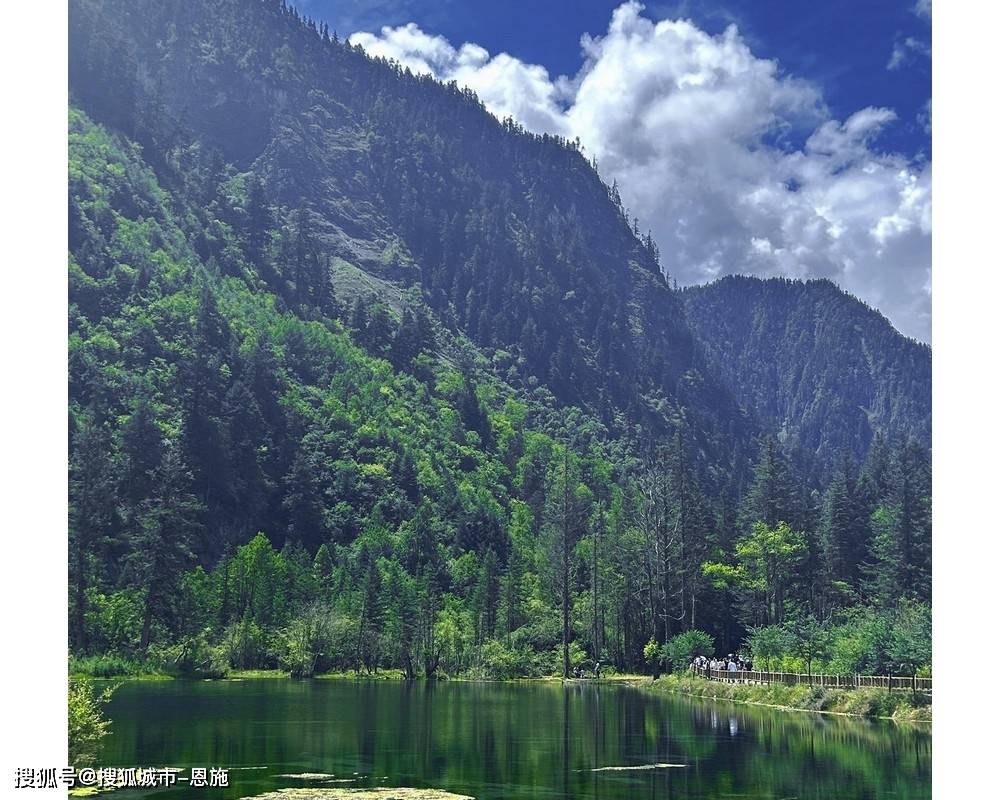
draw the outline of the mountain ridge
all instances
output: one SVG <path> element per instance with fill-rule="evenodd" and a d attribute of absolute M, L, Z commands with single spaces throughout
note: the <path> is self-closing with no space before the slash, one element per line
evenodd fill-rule
<path fill-rule="evenodd" d="M 678 633 L 700 627 L 734 653 L 750 628 L 784 623 L 787 615 L 837 613 L 845 636 L 858 612 L 929 600 L 930 463 L 917 441 L 875 445 L 861 468 L 844 457 L 833 480 L 797 457 L 802 431 L 778 447 L 778 407 L 748 411 L 734 392 L 759 388 L 754 364 L 787 388 L 828 449 L 858 433 L 857 416 L 814 401 L 841 373 L 832 346 L 815 381 L 798 360 L 815 354 L 815 309 L 778 299 L 755 312 L 745 298 L 714 297 L 716 336 L 699 339 L 688 297 L 667 285 L 656 248 L 572 142 L 532 134 L 488 114 L 472 94 L 368 57 L 278 2 L 75 0 L 70 4 L 69 214 L 70 612 L 74 655 L 109 654 L 192 674 L 277 665 L 303 677 L 325 669 L 399 668 L 406 674 L 550 675 L 557 654 L 563 676 L 588 652 L 634 671 Z M 758 338 L 736 338 L 750 365 L 726 386 L 728 303 L 759 323 Z M 851 316 L 835 296 L 820 328 L 829 343 Z M 746 562 L 776 539 L 788 557 L 777 566 Z M 852 650 L 850 672 L 885 660 L 876 643 L 863 659 Z M 768 345 L 788 339 L 788 362 L 762 359 Z"/>
<path fill-rule="evenodd" d="M 799 281 L 790 279 L 729 276 L 703 286 L 687 287 L 680 293 L 690 322 L 712 368 L 745 407 L 753 410 L 765 424 L 785 440 L 814 456 L 819 462 L 833 464 L 840 450 L 862 460 L 877 432 L 896 442 L 911 436 L 929 448 L 931 428 L 931 347 L 899 333 L 885 316 L 828 280 Z"/>
<path fill-rule="evenodd" d="M 274 2 L 214 4 L 210 17 L 197 3 L 71 3 L 71 86 L 88 112 L 162 151 L 188 129 L 241 171 L 250 168 L 261 179 L 268 202 L 305 211 L 326 254 L 405 285 L 419 285 L 429 306 L 447 324 L 490 350 L 506 352 L 523 381 L 545 383 L 561 401 L 585 407 L 612 427 L 623 415 L 659 438 L 683 424 L 704 456 L 728 472 L 736 459 L 746 470 L 754 427 L 699 360 L 681 307 L 658 266 L 655 244 L 640 237 L 636 226 L 573 142 L 527 132 L 511 120 L 496 120 L 469 91 L 420 76 L 333 39 Z M 95 71 L 123 52 L 125 67 L 98 76 Z M 712 430 L 725 431 L 726 442 L 713 439 Z M 283 44 L 264 48 L 268 35 Z M 234 118 L 243 123 L 230 139 Z M 130 112 L 120 98 L 133 98 Z M 222 257 L 203 249 L 203 257 Z"/>

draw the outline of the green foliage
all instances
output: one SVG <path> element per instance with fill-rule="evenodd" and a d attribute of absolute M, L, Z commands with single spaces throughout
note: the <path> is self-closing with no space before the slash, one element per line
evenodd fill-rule
<path fill-rule="evenodd" d="M 925 605 L 904 601 L 896 612 L 888 643 L 887 656 L 894 667 L 904 674 L 915 675 L 919 668 L 930 664 L 931 656 L 931 610 Z"/>
<path fill-rule="evenodd" d="M 697 655 L 711 657 L 715 652 L 715 640 L 711 635 L 703 631 L 692 629 L 670 638 L 660 649 L 660 659 L 671 666 L 674 671 L 680 671 L 687 668 Z"/>
<path fill-rule="evenodd" d="M 756 669 L 797 672 L 817 672 L 846 675 L 911 675 L 927 671 L 930 667 L 931 645 L 930 608 L 925 604 L 904 600 L 897 609 L 885 610 L 874 607 L 855 607 L 838 613 L 833 619 L 821 622 L 811 615 L 800 616 L 781 626 L 770 626 L 751 629 L 746 642 Z"/>
<path fill-rule="evenodd" d="M 292 677 L 306 678 L 328 669 L 336 663 L 338 655 L 335 650 L 333 619 L 329 609 L 319 604 L 307 608 L 289 624 L 282 634 L 284 648 L 281 663 L 282 668 L 288 670 Z"/>
<path fill-rule="evenodd" d="M 911 663 L 919 652 L 899 638 L 889 659 L 889 634 L 848 636 L 849 604 L 892 608 L 899 599 L 929 600 L 929 461 L 917 444 L 875 445 L 860 477 L 846 466 L 828 490 L 799 447 L 823 461 L 851 407 L 821 424 L 802 407 L 800 438 L 756 440 L 769 421 L 750 417 L 704 366 L 678 298 L 659 270 L 657 253 L 573 143 L 494 119 L 470 92 L 415 75 L 321 36 L 276 3 L 189 5 L 187 25 L 177 27 L 153 0 L 75 0 L 70 9 L 69 217 L 70 565 L 71 646 L 81 668 L 109 672 L 155 661 L 180 674 L 219 676 L 228 668 L 282 668 L 302 677 L 326 670 L 401 670 L 408 679 L 442 673 L 538 674 L 558 648 L 564 675 L 588 658 L 625 670 L 659 665 L 660 643 L 679 633 L 691 650 L 700 631 L 732 650 L 750 625 L 778 624 L 792 606 L 837 622 L 830 658 L 845 663 Z M 240 83 L 241 113 L 220 108 L 218 86 Z M 891 398 L 877 408 L 911 417 L 905 402 Z M 781 658 L 802 659 L 790 645 Z"/>
<path fill-rule="evenodd" d="M 247 613 L 240 620 L 229 625 L 222 633 L 221 644 L 227 663 L 232 667 L 240 670 L 265 668 L 272 665 L 272 655 L 264 629 L 253 620 Z"/>
<path fill-rule="evenodd" d="M 772 528 L 763 522 L 756 522 L 751 533 L 735 542 L 734 554 L 737 564 L 707 562 L 702 565 L 702 572 L 718 586 L 734 586 L 749 593 L 748 609 L 753 620 L 767 624 L 780 623 L 783 619 L 786 593 L 794 572 L 806 552 L 806 540 L 803 533 L 794 531 L 782 520 Z"/>
<path fill-rule="evenodd" d="M 175 644 L 153 646 L 150 652 L 151 661 L 162 671 L 184 677 L 201 678 L 223 678 L 229 673 L 229 667 L 223 648 L 210 642 L 208 632 L 204 631 L 183 639 Z"/>
<path fill-rule="evenodd" d="M 569 643 L 567 650 L 570 676 L 577 670 L 589 665 L 589 660 L 586 652 L 578 641 L 574 640 Z M 564 652 L 562 646 L 560 645 L 553 649 L 553 656 L 550 668 L 551 674 L 562 675 L 564 662 Z"/>
<path fill-rule="evenodd" d="M 116 653 L 106 653 L 108 654 L 78 657 L 73 655 L 70 660 L 69 673 L 73 677 L 107 678 L 148 674 L 153 671 L 152 666 L 139 661 L 128 659 Z"/>
<path fill-rule="evenodd" d="M 481 655 L 481 667 L 483 675 L 487 678 L 501 680 L 532 676 L 537 673 L 532 652 L 525 647 L 517 648 L 509 647 L 499 640 L 491 639 L 483 644 Z"/>
<path fill-rule="evenodd" d="M 844 613 L 839 624 L 831 629 L 830 659 L 827 669 L 831 672 L 842 674 L 887 674 L 893 670 L 887 655 L 889 637 L 893 621 L 891 616 L 870 608 L 857 608 Z"/>
<path fill-rule="evenodd" d="M 98 653 L 106 653 L 110 651 L 128 652 L 139 640 L 142 626 L 142 599 L 139 593 L 131 589 L 123 589 L 105 594 L 89 586 L 86 593 L 85 628 L 89 649 Z"/>
<path fill-rule="evenodd" d="M 813 663 L 825 659 L 828 653 L 830 641 L 829 626 L 826 622 L 820 622 L 812 614 L 796 617 L 786 623 L 786 629 L 788 633 L 792 650 L 794 654 L 805 661 L 807 673 L 811 675 L 813 670 Z"/>
<path fill-rule="evenodd" d="M 104 714 L 104 708 L 114 691 L 114 687 L 108 687 L 98 694 L 91 683 L 85 680 L 71 680 L 69 684 L 68 699 L 68 720 L 69 764 L 75 767 L 94 766 L 100 753 L 101 743 L 110 731 L 111 724 Z"/>
<path fill-rule="evenodd" d="M 780 625 L 769 625 L 750 629 L 746 644 L 750 651 L 752 661 L 755 669 L 770 671 L 776 662 L 792 649 L 787 629 Z"/>
<path fill-rule="evenodd" d="M 902 721 L 929 721 L 931 717 L 929 696 L 869 688 L 850 690 L 806 685 L 724 683 L 680 673 L 659 678 L 651 687 L 652 691 L 678 693 L 696 697 L 731 700 L 735 702 L 854 715 L 870 718 L 890 718 Z"/>

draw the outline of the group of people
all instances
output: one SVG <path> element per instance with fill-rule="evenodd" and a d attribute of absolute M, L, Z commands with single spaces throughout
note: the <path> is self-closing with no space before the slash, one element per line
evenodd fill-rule
<path fill-rule="evenodd" d="M 579 679 L 588 677 L 587 672 L 591 673 L 589 677 L 596 679 L 600 679 L 601 662 L 597 661 L 591 668 L 589 662 L 580 665 L 573 668 L 572 673 L 574 678 Z"/>
<path fill-rule="evenodd" d="M 699 670 L 718 670 L 734 672 L 741 671 L 748 671 L 752 670 L 752 664 L 749 660 L 735 654 L 728 654 L 723 658 L 712 657 L 710 660 L 708 657 L 699 655 L 695 657 L 691 664 L 692 669 Z"/>

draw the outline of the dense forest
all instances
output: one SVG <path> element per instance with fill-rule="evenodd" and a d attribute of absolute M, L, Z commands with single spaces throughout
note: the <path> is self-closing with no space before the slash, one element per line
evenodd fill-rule
<path fill-rule="evenodd" d="M 815 477 L 826 478 L 842 452 L 863 460 L 877 432 L 897 440 L 911 437 L 929 448 L 931 429 L 931 354 L 927 346 L 901 336 L 882 315 L 826 280 L 799 281 L 731 276 L 705 286 L 688 287 L 681 292 L 689 322 L 713 369 L 741 404 L 752 410 L 768 429 L 780 436 L 786 449 L 795 453 L 802 469 L 813 468 Z"/>
<path fill-rule="evenodd" d="M 473 94 L 370 57 L 281 2 L 141 2 L 74 0 L 70 4 L 69 219 L 70 548 L 69 607 L 73 669 L 99 674 L 157 669 L 216 676 L 230 669 L 280 668 L 302 677 L 329 670 L 401 670 L 406 676 L 566 674 L 588 660 L 623 671 L 680 667 L 698 650 L 748 650 L 758 662 L 853 672 L 914 671 L 929 665 L 930 465 L 923 409 L 903 394 L 927 390 L 919 362 L 893 361 L 906 374 L 878 386 L 886 415 L 870 414 L 871 435 L 856 433 L 852 409 L 831 403 L 812 417 L 791 402 L 765 412 L 747 386 L 795 385 L 803 365 L 778 357 L 738 382 L 719 365 L 732 356 L 722 332 L 689 321 L 698 311 L 662 272 L 669 262 L 574 142 L 533 134 L 487 113 Z M 896 339 L 870 336 L 860 357 L 849 340 L 822 364 L 828 377 L 862 357 L 883 364 Z M 787 312 L 767 305 L 757 316 Z"/>

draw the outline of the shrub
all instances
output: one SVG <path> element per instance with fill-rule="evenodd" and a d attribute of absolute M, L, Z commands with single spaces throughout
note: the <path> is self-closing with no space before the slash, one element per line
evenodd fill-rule
<path fill-rule="evenodd" d="M 274 662 L 269 656 L 266 637 L 263 629 L 246 614 L 241 621 L 232 624 L 225 630 L 222 640 L 222 646 L 224 657 L 233 668 L 242 669 L 262 668 L 273 666 Z"/>
<path fill-rule="evenodd" d="M 109 733 L 110 721 L 104 716 L 104 709 L 115 687 L 109 687 L 99 694 L 95 693 L 94 687 L 87 681 L 70 681 L 68 696 L 68 743 L 70 764 L 76 767 L 93 765 L 99 753 L 102 740 Z"/>
<path fill-rule="evenodd" d="M 526 676 L 532 673 L 532 655 L 527 649 L 508 647 L 502 642 L 497 640 L 489 640 L 482 646 L 481 657 L 481 669 L 484 676 L 488 678 L 502 680 Z"/>
<path fill-rule="evenodd" d="M 655 640 L 651 638 L 643 647 L 643 656 L 646 662 L 651 665 L 660 658 L 660 649 Z"/>
<path fill-rule="evenodd" d="M 781 626 L 771 625 L 751 629 L 746 643 L 751 652 L 751 656 L 755 669 L 770 671 L 774 665 L 779 665 L 782 658 L 789 650 L 791 646 L 790 638 L 786 630 Z"/>
<path fill-rule="evenodd" d="M 283 649 L 281 664 L 294 677 L 311 677 L 319 672 L 326 671 L 334 662 L 336 654 L 334 651 L 335 631 L 333 616 L 326 607 L 318 604 L 309 607 L 289 624 L 282 633 Z"/>
<path fill-rule="evenodd" d="M 711 635 L 701 630 L 693 629 L 674 636 L 663 645 L 660 655 L 661 661 L 670 665 L 674 671 L 680 671 L 688 667 L 697 655 L 710 656 L 714 653 L 715 641 Z"/>
<path fill-rule="evenodd" d="M 154 671 L 153 667 L 140 661 L 125 658 L 117 654 L 111 653 L 107 654 L 81 657 L 74 656 L 70 658 L 69 674 L 97 678 L 107 678 L 137 675 Z"/>
<path fill-rule="evenodd" d="M 151 659 L 165 671 L 178 674 L 184 677 L 213 678 L 222 678 L 228 674 L 229 668 L 224 649 L 219 646 L 209 644 L 207 632 L 203 632 L 173 645 L 151 648 Z"/>

